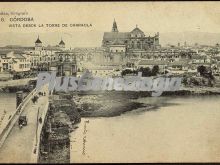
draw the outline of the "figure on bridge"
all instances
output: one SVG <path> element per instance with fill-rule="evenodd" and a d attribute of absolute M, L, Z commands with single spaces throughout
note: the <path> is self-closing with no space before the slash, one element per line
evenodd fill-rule
<path fill-rule="evenodd" d="M 39 97 L 36 95 L 32 98 L 32 102 L 35 104 L 37 101 Z"/>

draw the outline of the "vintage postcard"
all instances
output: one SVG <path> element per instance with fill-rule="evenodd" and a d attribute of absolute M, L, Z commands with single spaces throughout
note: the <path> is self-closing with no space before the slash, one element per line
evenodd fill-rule
<path fill-rule="evenodd" d="M 140 163 L 163 162 L 220 162 L 220 2 L 123 2 L 0 2 L 0 163 Z"/>

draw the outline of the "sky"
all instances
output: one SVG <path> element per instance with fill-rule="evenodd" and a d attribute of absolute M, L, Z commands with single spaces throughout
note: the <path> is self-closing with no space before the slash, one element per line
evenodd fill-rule
<path fill-rule="evenodd" d="M 64 39 L 69 47 L 73 46 L 100 46 L 103 34 L 103 32 L 111 31 L 113 19 L 115 19 L 117 23 L 119 31 L 130 31 L 134 29 L 136 25 L 148 35 L 154 35 L 157 31 L 161 34 L 171 33 L 180 35 L 184 32 L 192 32 L 199 33 L 203 32 L 210 33 L 220 33 L 220 2 L 181 2 L 64 2 L 60 3 L 50 2 L 36 2 L 0 3 L 0 12 L 26 12 L 29 14 L 23 17 L 33 17 L 34 21 L 33 23 L 37 25 L 44 24 L 73 24 L 80 23 L 93 25 L 90 27 L 53 27 L 19 28 L 13 27 L 9 28 L 9 24 L 18 23 L 18 22 L 10 22 L 8 18 L 14 18 L 14 15 L 6 16 L 0 16 L 5 18 L 5 22 L 0 22 L 0 46 L 10 44 L 17 45 L 15 44 L 31 45 L 39 34 L 46 44 L 56 44 L 60 41 L 61 37 Z M 171 42 L 162 40 L 165 43 Z M 19 22 L 22 23 L 28 23 L 26 22 Z"/>

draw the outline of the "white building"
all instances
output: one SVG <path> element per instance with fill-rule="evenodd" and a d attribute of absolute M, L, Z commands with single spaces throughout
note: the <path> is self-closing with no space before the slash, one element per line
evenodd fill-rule
<path fill-rule="evenodd" d="M 0 60 L 0 72 L 8 72 L 6 71 L 20 72 L 29 71 L 31 66 L 30 59 L 30 55 L 24 54 L 26 53 L 18 52 L 11 51 L 9 52 L 1 55 Z"/>

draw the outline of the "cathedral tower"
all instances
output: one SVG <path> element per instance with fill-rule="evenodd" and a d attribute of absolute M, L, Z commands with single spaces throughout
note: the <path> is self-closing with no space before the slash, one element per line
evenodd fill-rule
<path fill-rule="evenodd" d="M 116 20 L 115 22 L 115 18 L 114 20 L 112 30 L 112 32 L 118 32 L 117 25 Z"/>

